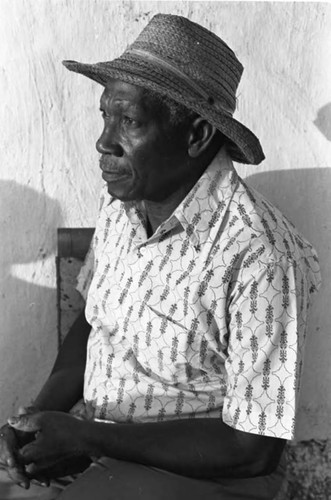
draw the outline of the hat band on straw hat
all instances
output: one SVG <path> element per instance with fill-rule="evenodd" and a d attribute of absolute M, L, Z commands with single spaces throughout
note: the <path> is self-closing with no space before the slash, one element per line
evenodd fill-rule
<path fill-rule="evenodd" d="M 215 99 L 206 92 L 195 82 L 193 82 L 191 78 L 179 69 L 174 65 L 160 57 L 150 52 L 140 49 L 130 48 L 126 50 L 126 54 L 131 54 L 142 58 L 148 61 L 149 63 L 154 64 L 172 73 L 181 80 L 205 100 L 208 105 L 213 105 L 221 112 L 227 115 L 232 117 L 234 110 L 227 109 L 224 105 L 219 103 L 215 101 Z M 198 102 L 196 99 L 193 98 L 190 100 Z"/>

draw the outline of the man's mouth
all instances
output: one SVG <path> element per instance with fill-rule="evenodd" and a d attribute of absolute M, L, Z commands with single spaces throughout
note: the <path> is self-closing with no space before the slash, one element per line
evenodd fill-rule
<path fill-rule="evenodd" d="M 106 171 L 103 171 L 102 176 L 102 177 L 105 181 L 109 183 L 113 182 L 117 182 L 129 177 L 131 175 L 130 174 L 123 172 L 119 170 L 118 171 L 114 171 L 110 172 Z"/>
<path fill-rule="evenodd" d="M 107 182 L 117 182 L 122 180 L 131 176 L 131 172 L 126 170 L 126 169 L 116 166 L 107 161 L 106 160 L 105 158 L 101 157 L 100 160 L 100 167 L 102 171 L 102 178 Z"/>

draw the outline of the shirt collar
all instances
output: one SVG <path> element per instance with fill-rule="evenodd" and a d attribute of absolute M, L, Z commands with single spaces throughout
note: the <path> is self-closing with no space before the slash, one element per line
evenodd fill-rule
<path fill-rule="evenodd" d="M 238 176 L 233 166 L 232 161 L 223 147 L 215 157 L 192 189 L 177 208 L 173 215 L 181 224 L 197 250 L 200 250 L 204 243 L 215 238 L 214 232 L 218 230 L 219 224 L 224 217 L 238 181 Z"/>

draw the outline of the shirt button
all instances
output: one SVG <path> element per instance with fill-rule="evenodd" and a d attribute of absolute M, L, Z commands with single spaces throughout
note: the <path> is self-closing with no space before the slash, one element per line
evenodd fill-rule
<path fill-rule="evenodd" d="M 137 253 L 139 258 L 140 258 L 144 255 L 146 250 L 145 247 L 138 247 L 138 249 Z"/>

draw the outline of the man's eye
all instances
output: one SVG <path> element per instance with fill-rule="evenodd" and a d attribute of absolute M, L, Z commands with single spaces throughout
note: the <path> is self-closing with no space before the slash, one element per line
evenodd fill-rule
<path fill-rule="evenodd" d="M 124 116 L 123 119 L 123 123 L 128 126 L 133 127 L 139 127 L 139 122 L 136 120 L 128 116 Z"/>

